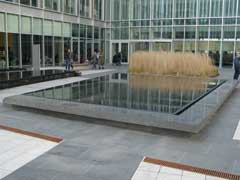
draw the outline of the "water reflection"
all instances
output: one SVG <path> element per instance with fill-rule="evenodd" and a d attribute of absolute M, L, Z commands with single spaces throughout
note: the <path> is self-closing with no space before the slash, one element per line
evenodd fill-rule
<path fill-rule="evenodd" d="M 182 78 L 162 77 L 156 76 L 150 77 L 142 76 L 128 76 L 128 74 L 116 73 L 117 74 L 108 75 L 75 83 L 39 91 L 29 94 L 30 95 L 47 98 L 71 101 L 84 103 L 118 107 L 124 108 L 167 113 L 175 113 L 188 104 L 218 85 L 222 81 L 211 79 L 192 79 Z"/>

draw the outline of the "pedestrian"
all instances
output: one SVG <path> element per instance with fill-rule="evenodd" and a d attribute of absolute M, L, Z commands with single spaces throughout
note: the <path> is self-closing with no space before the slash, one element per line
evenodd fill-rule
<path fill-rule="evenodd" d="M 67 50 L 66 59 L 66 70 L 69 71 L 71 70 L 72 64 L 72 54 L 70 49 Z"/>
<path fill-rule="evenodd" d="M 234 80 L 238 80 L 240 72 L 240 67 L 239 58 L 237 53 L 235 53 L 234 60 L 234 72 L 235 70 L 234 75 Z"/>
<path fill-rule="evenodd" d="M 121 66 L 122 59 L 122 55 L 120 51 L 117 56 L 118 59 L 117 64 L 117 65 Z"/>
<path fill-rule="evenodd" d="M 97 61 L 97 53 L 95 49 L 94 52 L 92 59 L 92 63 L 93 65 L 92 69 L 96 69 Z"/>
<path fill-rule="evenodd" d="M 96 64 L 98 64 L 100 70 L 101 67 L 100 64 L 99 60 L 100 62 L 100 53 L 98 49 L 96 49 Z"/>
<path fill-rule="evenodd" d="M 99 64 L 99 69 L 104 69 L 104 54 L 102 50 L 100 51 Z"/>

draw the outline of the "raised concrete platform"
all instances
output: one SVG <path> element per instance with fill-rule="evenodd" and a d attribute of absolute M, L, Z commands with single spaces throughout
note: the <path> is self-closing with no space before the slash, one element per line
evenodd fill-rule
<path fill-rule="evenodd" d="M 108 106 L 70 101 L 54 99 L 50 99 L 26 95 L 19 95 L 5 98 L 4 101 L 5 104 L 48 111 L 70 115 L 88 117 L 98 119 L 98 122 L 104 121 L 105 124 L 109 122 L 114 125 L 126 125 L 136 126 L 141 129 L 151 131 L 151 129 L 161 128 L 181 131 L 194 133 L 198 133 L 208 124 L 212 117 L 218 110 L 234 90 L 237 83 L 229 80 L 200 100 L 183 112 L 178 115 L 165 113 L 155 112 L 116 107 L 117 106 Z"/>

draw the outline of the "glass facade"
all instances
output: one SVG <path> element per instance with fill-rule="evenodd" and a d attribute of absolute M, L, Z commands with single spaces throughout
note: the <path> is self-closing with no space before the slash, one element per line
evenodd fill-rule
<path fill-rule="evenodd" d="M 129 55 L 137 50 L 162 51 L 160 50 L 168 51 L 202 53 L 206 53 L 214 59 L 215 64 L 219 66 L 219 67 L 226 66 L 232 67 L 233 55 L 235 50 L 237 51 L 240 49 L 237 47 L 240 35 L 240 0 L 137 0 L 127 1 L 111 0 L 111 27 L 112 49 L 116 49 L 116 43 L 118 43 L 118 51 L 122 49 L 122 43 L 127 41 L 129 48 Z M 128 32 L 130 36 L 122 35 L 123 32 Z M 112 51 L 111 57 L 113 57 L 116 51 Z M 145 43 L 146 48 L 142 48 Z"/>
<path fill-rule="evenodd" d="M 90 60 L 95 49 L 99 49 L 105 57 L 106 63 L 111 63 L 114 55 L 121 51 L 124 58 L 123 62 L 128 63 L 129 58 L 132 53 L 139 50 L 150 51 L 172 51 L 181 52 L 204 53 L 209 55 L 219 67 L 226 66 L 232 67 L 232 62 L 234 51 L 240 51 L 240 0 L 17 0 L 5 1 L 1 0 L 0 3 L 17 4 L 27 7 L 43 8 L 49 14 L 44 17 L 40 17 L 32 15 L 27 16 L 25 15 L 0 12 L 0 47 L 0 60 L 4 66 L 30 66 L 32 62 L 32 56 L 31 51 L 26 52 L 21 48 L 31 48 L 31 44 L 39 44 L 41 48 L 41 62 L 42 66 L 46 66 L 63 65 L 66 49 L 72 49 L 75 63 L 83 63 L 87 60 Z M 60 18 L 51 19 L 51 14 Z"/>

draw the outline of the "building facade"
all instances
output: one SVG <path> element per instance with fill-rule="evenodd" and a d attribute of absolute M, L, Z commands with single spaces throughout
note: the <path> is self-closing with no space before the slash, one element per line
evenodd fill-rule
<path fill-rule="evenodd" d="M 82 63 L 91 58 L 94 51 L 94 49 L 100 49 L 105 56 L 107 62 L 109 62 L 108 52 L 104 52 L 109 49 L 110 39 L 110 35 L 108 35 L 109 39 L 105 37 L 105 30 L 106 24 L 104 20 L 104 7 L 105 5 L 103 0 L 0 0 L 0 69 L 7 68 L 27 68 L 32 66 L 32 57 L 33 55 L 32 48 L 35 44 L 40 45 L 40 62 L 42 67 L 53 66 L 58 66 L 64 64 L 64 59 L 67 49 L 71 48 L 73 55 L 73 59 L 75 62 Z"/>
<path fill-rule="evenodd" d="M 33 44 L 40 44 L 41 48 L 41 66 L 52 66 L 61 65 L 64 61 L 64 52 L 67 48 L 71 48 L 74 56 L 74 61 L 81 63 L 91 58 L 94 49 L 100 49 L 104 54 L 106 63 L 111 63 L 113 57 L 117 52 L 121 51 L 123 55 L 123 63 L 128 63 L 131 54 L 136 51 L 140 50 L 149 51 L 168 51 L 202 53 L 206 53 L 214 59 L 215 64 L 221 67 L 232 67 L 233 55 L 235 51 L 240 53 L 240 0 L 7 0 L 0 0 L 0 61 L 7 67 L 20 67 L 31 66 L 31 59 L 32 55 L 31 48 Z"/>

